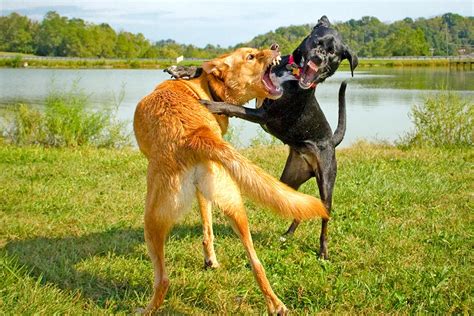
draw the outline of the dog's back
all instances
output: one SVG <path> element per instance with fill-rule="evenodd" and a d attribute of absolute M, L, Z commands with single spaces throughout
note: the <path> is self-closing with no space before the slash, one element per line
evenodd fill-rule
<path fill-rule="evenodd" d="M 140 149 L 148 158 L 157 159 L 169 159 L 172 157 L 165 157 L 172 154 L 183 143 L 185 138 L 191 131 L 204 126 L 215 132 L 216 136 L 219 137 L 220 131 L 219 125 L 213 115 L 202 106 L 197 100 L 201 97 L 187 86 L 187 84 L 178 80 L 167 80 L 156 87 L 155 90 L 141 100 L 137 106 L 134 119 L 134 129 L 138 145 Z"/>

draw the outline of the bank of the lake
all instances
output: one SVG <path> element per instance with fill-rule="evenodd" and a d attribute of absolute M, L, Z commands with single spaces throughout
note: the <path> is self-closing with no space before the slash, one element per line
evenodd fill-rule
<path fill-rule="evenodd" d="M 275 291 L 295 314 L 335 313 L 376 314 L 469 314 L 473 313 L 472 278 L 473 170 L 474 148 L 448 149 L 401 149 L 394 147 L 361 143 L 338 152 L 339 171 L 334 196 L 334 210 L 329 226 L 330 260 L 324 263 L 316 258 L 320 222 L 315 220 L 303 223 L 293 237 L 283 243 L 278 239 L 289 223 L 250 202 L 246 201 L 255 247 Z M 152 269 L 143 238 L 143 209 L 145 193 L 146 159 L 136 150 L 22 148 L 0 145 L 0 199 L 2 224 L 0 231 L 0 310 L 8 314 L 129 314 L 146 305 L 152 290 Z M 167 243 L 166 258 L 171 284 L 162 312 L 173 314 L 263 314 L 265 305 L 247 262 L 244 250 L 220 211 L 214 211 L 217 256 L 221 266 L 215 271 L 204 270 L 201 247 L 202 231 L 198 212 L 195 207 L 172 231 Z M 282 147 L 244 149 L 243 154 L 277 178 L 284 165 L 287 149 Z M 305 193 L 316 194 L 317 189 L 313 179 L 300 188 Z"/>
<path fill-rule="evenodd" d="M 57 57 L 46 57 L 22 54 L 18 54 L 10 53 L 6 54 L 0 52 L 0 67 L 11 68 L 20 68 L 24 67 L 37 68 L 70 69 L 163 69 L 177 62 L 173 59 L 118 59 L 96 58 L 79 58 Z M 454 56 L 443 57 L 439 56 L 431 58 L 424 56 L 418 57 L 389 57 L 367 58 L 359 58 L 359 68 L 371 68 L 430 67 L 452 67 L 460 69 L 471 70 L 474 63 L 474 58 L 470 57 Z M 201 65 L 204 60 L 196 59 L 186 59 L 180 63 L 181 65 L 196 66 Z M 349 69 L 348 62 L 342 62 L 341 69 Z"/>

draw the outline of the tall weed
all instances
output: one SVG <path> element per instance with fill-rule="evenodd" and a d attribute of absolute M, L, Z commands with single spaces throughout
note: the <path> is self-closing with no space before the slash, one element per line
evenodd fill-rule
<path fill-rule="evenodd" d="M 278 139 L 272 135 L 268 134 L 261 129 L 259 129 L 256 136 L 251 139 L 250 144 L 251 147 L 270 146 L 270 147 L 284 144 Z"/>
<path fill-rule="evenodd" d="M 403 146 L 429 146 L 434 147 L 467 146 L 472 146 L 474 138 L 474 100 L 470 97 L 461 97 L 458 93 L 445 91 L 433 95 L 425 97 L 424 104 L 413 106 L 410 115 L 415 127 L 414 131 L 408 133 L 399 140 L 399 144 Z"/>
<path fill-rule="evenodd" d="M 93 109 L 89 102 L 89 98 L 84 92 L 77 89 L 75 84 L 72 89 L 66 92 L 53 91 L 46 97 L 44 110 L 24 104 L 18 104 L 11 126 L 3 133 L 9 142 L 20 146 L 25 145 L 39 145 L 49 147 L 72 147 L 83 146 L 106 147 L 122 147 L 130 144 L 130 137 L 125 131 L 126 123 L 115 119 L 117 106 L 106 106 L 99 109 Z"/>

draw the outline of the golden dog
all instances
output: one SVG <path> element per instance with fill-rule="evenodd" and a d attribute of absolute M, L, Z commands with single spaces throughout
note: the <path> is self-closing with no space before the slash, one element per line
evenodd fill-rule
<path fill-rule="evenodd" d="M 328 218 L 326 209 L 319 199 L 299 193 L 278 181 L 250 162 L 223 140 L 222 135 L 227 130 L 228 118 L 223 116 L 215 116 L 199 103 L 199 99 L 218 100 L 241 105 L 254 98 L 277 98 L 281 96 L 282 90 L 269 70 L 279 57 L 277 50 L 259 50 L 248 48 L 240 48 L 234 52 L 204 63 L 201 76 L 192 80 L 169 80 L 162 83 L 150 94 L 142 99 L 137 106 L 134 119 L 134 129 L 139 147 L 149 161 L 147 175 L 147 191 L 144 221 L 145 227 L 145 239 L 154 268 L 154 294 L 145 312 L 149 313 L 162 304 L 169 285 L 169 280 L 165 269 L 164 248 L 166 236 L 179 217 L 190 208 L 193 198 L 197 196 L 204 228 L 204 251 L 206 265 L 216 267 L 217 262 L 213 246 L 211 203 L 215 203 L 227 216 L 244 246 L 257 282 L 266 300 L 267 308 L 270 313 L 286 314 L 287 309 L 273 292 L 254 249 L 241 196 L 241 190 L 251 198 L 267 206 L 282 216 L 300 219 L 309 219 L 317 216 Z"/>

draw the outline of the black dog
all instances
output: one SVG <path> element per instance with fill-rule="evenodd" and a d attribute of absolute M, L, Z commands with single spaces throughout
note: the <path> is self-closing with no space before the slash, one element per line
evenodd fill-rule
<path fill-rule="evenodd" d="M 329 124 L 315 97 L 315 89 L 317 84 L 322 82 L 336 71 L 342 60 L 348 59 L 352 74 L 358 63 L 357 56 L 352 53 L 343 42 L 336 30 L 332 29 L 328 18 L 323 15 L 311 32 L 291 55 L 282 57 L 280 65 L 273 67 L 272 71 L 281 82 L 284 90 L 283 96 L 276 100 L 257 100 L 257 109 L 242 107 L 221 102 L 201 101 L 213 113 L 237 117 L 260 124 L 266 131 L 290 146 L 290 153 L 280 180 L 297 190 L 302 184 L 311 178 L 316 177 L 321 198 L 330 213 L 332 205 L 332 195 L 336 177 L 337 167 L 335 152 L 335 148 L 343 139 L 346 127 L 345 98 L 346 81 L 342 83 L 339 92 L 339 112 L 338 125 L 333 135 Z M 323 220 L 320 238 L 320 258 L 328 259 L 327 240 L 327 220 Z M 300 224 L 295 219 L 285 234 L 292 234 Z"/>

